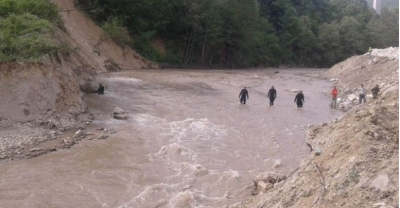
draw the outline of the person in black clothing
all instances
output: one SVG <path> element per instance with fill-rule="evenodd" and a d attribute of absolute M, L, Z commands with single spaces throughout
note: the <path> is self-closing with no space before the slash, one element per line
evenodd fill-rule
<path fill-rule="evenodd" d="M 247 98 L 248 99 L 249 99 L 249 95 L 247 90 L 245 86 L 241 91 L 239 95 L 240 100 L 241 104 L 246 104 L 246 96 Z"/>
<path fill-rule="evenodd" d="M 268 93 L 268 95 L 270 102 L 270 106 L 273 106 L 274 105 L 274 101 L 277 96 L 277 92 L 274 88 L 274 86 L 272 86 Z"/>
<path fill-rule="evenodd" d="M 297 102 L 297 107 L 300 108 L 302 107 L 304 102 L 305 102 L 304 100 L 304 96 L 301 90 L 296 96 L 294 100 L 294 102 Z"/>
<path fill-rule="evenodd" d="M 379 85 L 376 85 L 375 87 L 371 89 L 372 93 L 374 99 L 377 99 L 378 98 L 378 94 L 380 91 Z"/>
<path fill-rule="evenodd" d="M 97 91 L 95 91 L 99 94 L 104 94 L 104 86 L 101 84 L 99 84 L 99 87 Z"/>

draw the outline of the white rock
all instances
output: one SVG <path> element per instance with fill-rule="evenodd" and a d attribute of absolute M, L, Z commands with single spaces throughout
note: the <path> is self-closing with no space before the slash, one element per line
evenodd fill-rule
<path fill-rule="evenodd" d="M 116 120 L 117 119 L 123 120 L 128 119 L 128 116 L 121 108 L 117 107 L 114 109 L 113 116 Z"/>
<path fill-rule="evenodd" d="M 271 183 L 266 182 L 262 181 L 260 181 L 259 183 L 258 181 L 257 188 L 258 189 L 265 193 L 266 192 L 274 187 L 275 186 Z"/>
<path fill-rule="evenodd" d="M 78 130 L 75 134 L 76 135 L 81 135 L 82 134 L 82 130 Z"/>
<path fill-rule="evenodd" d="M 124 114 L 125 113 L 124 110 L 120 109 L 122 108 L 116 107 L 114 109 L 114 114 Z"/>
<path fill-rule="evenodd" d="M 380 175 L 373 181 L 372 182 L 370 186 L 379 190 L 387 190 L 389 182 L 389 176 L 385 173 Z"/>
<path fill-rule="evenodd" d="M 355 100 L 357 97 L 357 96 L 353 94 L 349 94 L 351 95 L 348 95 L 348 100 L 351 101 Z"/>
<path fill-rule="evenodd" d="M 276 161 L 275 159 L 273 166 L 271 167 L 275 168 L 279 167 L 281 164 L 281 159 L 277 159 Z"/>
<path fill-rule="evenodd" d="M 290 92 L 297 93 L 301 91 L 301 90 L 296 89 L 292 89 L 288 91 Z"/>

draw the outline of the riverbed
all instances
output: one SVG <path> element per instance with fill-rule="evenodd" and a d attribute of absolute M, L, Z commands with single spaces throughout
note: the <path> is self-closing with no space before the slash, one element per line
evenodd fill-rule
<path fill-rule="evenodd" d="M 325 94 L 333 87 L 331 82 L 308 75 L 322 72 L 326 69 L 281 69 L 277 74 L 275 70 L 139 70 L 100 74 L 96 82 L 106 86 L 105 95 L 92 94 L 84 96 L 89 109 L 96 117 L 89 128 L 92 132 L 102 128 L 115 130 L 115 134 L 104 140 L 84 140 L 69 149 L 65 149 L 27 160 L 20 160 L 0 164 L 0 207 L 88 207 L 116 207 L 120 208 L 165 207 L 225 207 L 239 202 L 250 196 L 254 185 L 252 181 L 255 176 L 266 171 L 275 171 L 288 174 L 298 167 L 301 160 L 310 152 L 305 143 L 305 128 L 310 124 L 318 124 L 328 122 L 343 113 L 329 108 L 330 98 Z M 129 114 L 129 120 L 115 120 L 111 115 L 115 107 L 120 107 Z M 296 90 L 302 90 L 305 97 L 304 108 L 297 108 L 294 99 Z M 245 105 L 239 103 L 239 92 L 246 85 L 250 98 Z M 277 97 L 274 106 L 270 106 L 267 94 L 272 85 L 276 87 Z"/>

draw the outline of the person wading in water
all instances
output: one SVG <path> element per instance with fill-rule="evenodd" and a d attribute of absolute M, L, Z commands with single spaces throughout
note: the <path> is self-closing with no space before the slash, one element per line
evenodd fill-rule
<path fill-rule="evenodd" d="M 99 84 L 99 87 L 97 91 L 95 91 L 99 94 L 104 94 L 104 86 L 101 84 Z"/>
<path fill-rule="evenodd" d="M 241 91 L 239 95 L 240 100 L 241 104 L 246 104 L 246 96 L 247 98 L 248 99 L 249 99 L 249 95 L 247 90 L 245 86 Z"/>
<path fill-rule="evenodd" d="M 304 100 L 304 96 L 301 90 L 296 96 L 294 100 L 294 102 L 298 103 L 297 104 L 297 108 L 301 108 L 302 107 L 304 102 L 305 102 Z"/>
<path fill-rule="evenodd" d="M 274 88 L 274 86 L 272 86 L 268 93 L 268 97 L 270 101 L 270 106 L 273 106 L 274 104 L 274 100 L 275 100 L 277 96 L 277 92 Z"/>

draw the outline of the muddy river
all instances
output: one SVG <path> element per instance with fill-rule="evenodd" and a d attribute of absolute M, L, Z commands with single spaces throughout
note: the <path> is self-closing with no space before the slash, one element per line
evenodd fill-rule
<path fill-rule="evenodd" d="M 106 207 L 125 208 L 170 207 L 182 208 L 193 207 L 225 207 L 239 202 L 250 196 L 255 176 L 266 171 L 276 171 L 288 174 L 298 167 L 300 160 L 309 153 L 309 149 L 305 144 L 304 128 L 309 124 L 318 124 L 329 121 L 342 113 L 328 108 L 329 98 L 322 92 L 330 90 L 332 84 L 325 80 L 313 78 L 304 74 L 322 70 L 281 70 L 279 74 L 271 70 L 231 70 L 227 71 L 211 70 L 182 71 L 178 70 L 144 70 L 102 74 L 98 81 L 107 87 L 104 95 L 91 94 L 84 97 L 90 110 L 96 117 L 90 128 L 94 131 L 99 128 L 113 129 L 117 132 L 104 140 L 83 140 L 78 144 L 69 149 L 64 149 L 35 158 L 4 163 L 0 165 L 0 208 L 21 207 L 47 208 L 62 207 L 75 208 L 79 207 L 92 208 Z M 305 97 L 305 106 L 299 110 L 294 102 L 295 93 L 288 91 L 293 89 L 303 90 Z M 120 107 L 129 113 L 130 118 L 126 120 L 116 120 L 111 117 L 114 107 Z M 272 84 L 277 89 L 277 98 L 274 106 L 269 106 L 267 94 Z M 250 98 L 244 106 L 240 104 L 238 96 L 243 86 L 247 87 Z"/>

